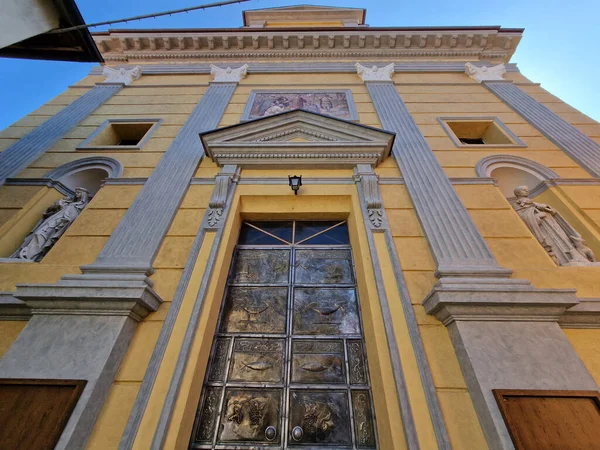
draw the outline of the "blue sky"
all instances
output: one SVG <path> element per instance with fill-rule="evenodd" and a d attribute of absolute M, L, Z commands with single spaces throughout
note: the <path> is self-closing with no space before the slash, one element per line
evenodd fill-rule
<path fill-rule="evenodd" d="M 525 34 L 512 61 L 517 63 L 524 75 L 594 119 L 600 121 L 600 92 L 595 84 L 600 72 L 600 61 L 597 40 L 600 12 L 600 1 L 596 0 L 479 0 L 406 2 L 398 0 L 323 0 L 319 1 L 303 0 L 252 0 L 248 2 L 183 14 L 116 25 L 113 28 L 184 28 L 237 27 L 242 25 L 241 10 L 300 4 L 367 7 L 367 23 L 372 26 L 437 26 L 492 25 L 525 28 Z M 0 130 L 8 126 L 62 92 L 70 85 L 87 75 L 93 64 L 5 59 L 0 58 Z M 76 0 L 86 23 L 116 19 L 130 16 L 198 5 L 212 0 L 146 0 L 142 2 L 130 0 Z M 102 31 L 107 27 L 92 30 Z"/>

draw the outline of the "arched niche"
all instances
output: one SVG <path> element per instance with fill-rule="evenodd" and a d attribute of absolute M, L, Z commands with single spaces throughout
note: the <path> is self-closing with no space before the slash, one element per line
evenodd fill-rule
<path fill-rule="evenodd" d="M 92 197 L 100 188 L 105 179 L 118 177 L 122 174 L 123 168 L 119 161 L 112 158 L 104 157 L 89 157 L 70 162 L 59 167 L 46 174 L 45 177 L 59 182 L 68 189 L 69 193 L 73 193 L 77 187 L 82 187 L 88 190 Z"/>
<path fill-rule="evenodd" d="M 477 175 L 481 177 L 490 177 L 497 180 L 498 186 L 504 195 L 508 198 L 514 197 L 514 189 L 518 186 L 526 185 L 533 191 L 541 183 L 552 178 L 559 178 L 559 175 L 550 169 L 540 164 L 522 157 L 507 155 L 494 155 L 481 159 L 476 166 Z"/>

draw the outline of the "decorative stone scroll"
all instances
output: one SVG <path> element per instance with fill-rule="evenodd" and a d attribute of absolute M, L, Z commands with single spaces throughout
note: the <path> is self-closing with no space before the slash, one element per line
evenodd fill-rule
<path fill-rule="evenodd" d="M 465 65 L 465 72 L 467 75 L 480 83 L 484 81 L 501 81 L 505 79 L 503 77 L 506 72 L 506 68 L 504 64 L 500 64 L 495 66 L 490 67 L 484 66 L 478 67 L 468 61 Z"/>
<path fill-rule="evenodd" d="M 355 177 L 356 181 L 361 183 L 369 220 L 374 227 L 378 228 L 382 225 L 383 221 L 382 199 L 381 198 L 378 183 L 378 177 L 374 172 L 372 166 L 367 164 L 357 164 L 355 171 Z"/>
<path fill-rule="evenodd" d="M 233 165 L 225 165 L 220 173 L 216 177 L 215 186 L 209 202 L 209 207 L 207 213 L 207 222 L 209 226 L 214 227 L 218 224 L 223 214 L 223 210 L 226 202 L 230 184 L 232 183 L 237 175 L 237 166 Z"/>
<path fill-rule="evenodd" d="M 596 262 L 594 255 L 581 236 L 567 221 L 561 214 L 549 205 L 538 203 L 529 198 L 529 190 L 527 186 L 518 186 L 514 191 L 516 198 L 511 201 L 512 206 L 536 238 L 556 264 L 562 266 L 578 266 L 591 265 Z"/>
<path fill-rule="evenodd" d="M 104 67 L 103 70 L 102 75 L 106 77 L 103 83 L 121 83 L 125 85 L 129 85 L 134 81 L 140 78 L 141 74 L 141 66 L 136 66 L 131 69 L 127 69 L 123 68 L 115 69 L 108 67 Z"/>
<path fill-rule="evenodd" d="M 356 67 L 358 76 L 365 82 L 370 81 L 391 81 L 391 77 L 394 72 L 395 64 L 391 63 L 386 66 L 380 68 L 374 65 L 370 68 L 364 66 L 359 63 L 356 63 L 355 66 Z"/>
<path fill-rule="evenodd" d="M 217 83 L 220 82 L 228 82 L 239 83 L 246 76 L 248 68 L 248 64 L 245 64 L 238 68 L 234 69 L 230 67 L 223 69 L 215 65 L 210 66 L 211 71 L 211 75 L 214 77 L 213 82 Z"/>

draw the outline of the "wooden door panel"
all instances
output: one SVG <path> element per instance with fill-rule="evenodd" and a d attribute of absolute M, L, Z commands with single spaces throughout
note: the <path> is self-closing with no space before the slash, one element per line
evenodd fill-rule
<path fill-rule="evenodd" d="M 51 450 L 55 447 L 87 381 L 75 380 L 37 380 L 15 379 L 0 379 L 0 449 L 22 450 Z"/>
<path fill-rule="evenodd" d="M 547 391 L 525 390 L 493 390 L 494 394 L 516 448 L 525 450 L 585 450 L 596 448 L 600 445 L 600 394 L 596 391 Z"/>

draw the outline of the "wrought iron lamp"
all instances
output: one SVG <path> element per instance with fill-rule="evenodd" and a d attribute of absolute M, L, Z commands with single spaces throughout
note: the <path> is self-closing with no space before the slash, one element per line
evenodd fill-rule
<path fill-rule="evenodd" d="M 299 189 L 302 184 L 302 176 L 298 176 L 294 175 L 295 176 L 288 176 L 289 180 L 289 185 L 294 192 L 295 195 L 297 195 Z"/>

